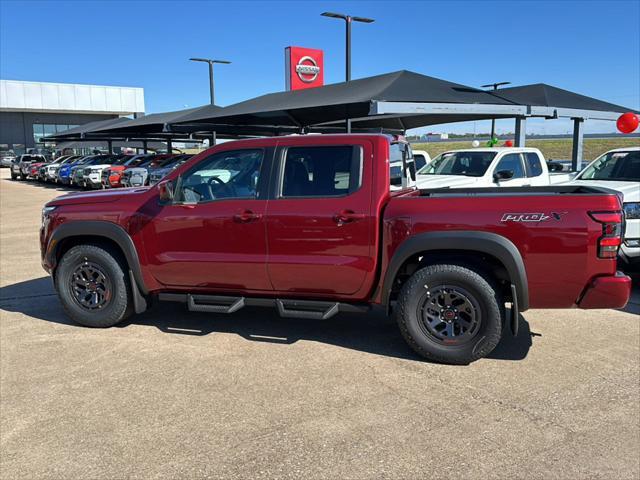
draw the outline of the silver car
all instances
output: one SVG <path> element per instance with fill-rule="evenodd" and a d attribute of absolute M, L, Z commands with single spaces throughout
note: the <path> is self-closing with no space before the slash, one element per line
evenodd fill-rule
<path fill-rule="evenodd" d="M 4 151 L 0 152 L 0 167 L 11 167 L 11 165 L 16 158 L 16 157 L 15 153 L 11 150 L 7 150 L 9 151 Z"/>

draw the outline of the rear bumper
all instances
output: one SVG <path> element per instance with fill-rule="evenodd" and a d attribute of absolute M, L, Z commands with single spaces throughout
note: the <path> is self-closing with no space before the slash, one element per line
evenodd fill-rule
<path fill-rule="evenodd" d="M 578 308 L 587 309 L 616 308 L 621 308 L 625 307 L 630 297 L 632 281 L 630 277 L 619 272 L 612 276 L 604 276 L 594 278 L 586 289 L 578 304 Z"/>

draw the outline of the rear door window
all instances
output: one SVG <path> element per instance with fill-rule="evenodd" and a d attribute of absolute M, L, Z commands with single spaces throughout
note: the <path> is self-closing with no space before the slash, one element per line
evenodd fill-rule
<path fill-rule="evenodd" d="M 525 155 L 527 166 L 528 173 L 528 177 L 536 177 L 542 175 L 543 170 L 540 158 L 538 154 L 534 152 L 526 152 Z"/>
<path fill-rule="evenodd" d="M 421 154 L 415 154 L 414 152 L 414 160 L 416 168 L 416 170 L 419 170 L 426 165 L 427 162 L 425 156 Z"/>
<path fill-rule="evenodd" d="M 286 150 L 282 164 L 281 175 L 280 196 L 284 198 L 301 197 L 332 197 L 349 195 L 359 189 L 361 181 L 361 148 L 353 146 L 318 146 L 314 147 L 291 147 Z"/>
<path fill-rule="evenodd" d="M 496 167 L 494 172 L 505 171 L 513 171 L 513 175 L 510 179 L 524 178 L 525 174 L 522 162 L 521 155 L 513 153 L 506 155 L 501 159 Z"/>

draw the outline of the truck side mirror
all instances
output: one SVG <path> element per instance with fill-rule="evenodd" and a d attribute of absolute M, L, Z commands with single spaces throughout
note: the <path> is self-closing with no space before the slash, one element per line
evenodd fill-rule
<path fill-rule="evenodd" d="M 158 183 L 159 199 L 162 204 L 166 204 L 172 202 L 174 198 L 174 183 L 170 180 L 166 180 Z"/>
<path fill-rule="evenodd" d="M 514 174 L 514 170 L 501 170 L 494 173 L 493 178 L 496 183 L 500 181 L 501 180 L 505 180 L 513 178 Z"/>

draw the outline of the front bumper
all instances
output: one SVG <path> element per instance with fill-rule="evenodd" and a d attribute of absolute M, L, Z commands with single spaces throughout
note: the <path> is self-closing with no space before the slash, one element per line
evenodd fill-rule
<path fill-rule="evenodd" d="M 92 187 L 90 188 L 97 189 L 102 188 L 102 180 L 101 175 L 100 173 L 92 174 L 84 177 L 84 182 L 85 186 Z"/>
<path fill-rule="evenodd" d="M 615 275 L 609 276 L 603 276 L 594 278 L 586 289 L 578 303 L 578 307 L 584 309 L 598 309 L 621 308 L 625 307 L 630 298 L 632 282 L 630 277 L 618 271 Z"/>

